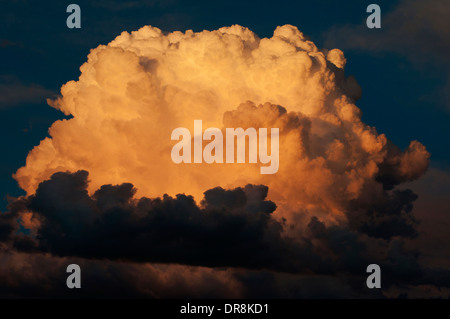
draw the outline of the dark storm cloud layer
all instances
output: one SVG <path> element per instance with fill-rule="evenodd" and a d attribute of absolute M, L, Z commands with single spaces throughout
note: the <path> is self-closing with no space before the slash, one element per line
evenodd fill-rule
<path fill-rule="evenodd" d="M 41 260 L 38 269 L 47 268 L 42 261 L 41 252 L 48 253 L 59 258 L 82 258 L 88 272 L 99 266 L 95 260 L 104 259 L 123 261 L 117 273 L 120 288 L 126 275 L 123 268 L 128 263 L 133 268 L 139 267 L 136 262 L 158 262 L 213 267 L 231 267 L 272 270 L 301 275 L 321 274 L 326 276 L 316 280 L 304 278 L 295 280 L 312 283 L 318 280 L 324 285 L 324 296 L 333 296 L 333 290 L 325 284 L 327 280 L 352 290 L 347 296 L 368 294 L 360 285 L 365 282 L 365 269 L 369 263 L 378 263 L 383 268 L 383 288 L 393 285 L 428 284 L 447 286 L 448 282 L 439 279 L 448 275 L 448 271 L 424 269 L 418 262 L 418 253 L 405 248 L 403 238 L 416 236 L 415 228 L 416 222 L 411 213 L 412 203 L 416 197 L 410 190 L 389 192 L 373 209 L 361 207 L 347 214 L 351 223 L 327 226 L 315 216 L 311 218 L 304 232 L 293 239 L 283 234 L 284 224 L 274 219 L 272 213 L 276 207 L 275 203 L 265 200 L 268 191 L 267 187 L 250 185 L 232 190 L 225 190 L 219 187 L 206 191 L 204 199 L 199 207 L 190 196 L 182 195 L 152 199 L 146 198 L 134 199 L 135 190 L 131 184 L 104 185 L 91 196 L 87 193 L 88 174 L 85 170 L 74 173 L 55 173 L 51 179 L 40 184 L 35 195 L 18 199 L 10 203 L 10 211 L 0 217 L 0 237 L 10 253 L 15 251 L 34 252 L 26 257 Z M 264 272 L 258 273 L 233 274 L 248 296 L 256 296 L 253 277 L 261 276 L 276 286 L 285 281 L 279 275 L 270 275 Z M 33 212 L 40 225 L 30 236 L 18 232 L 17 219 L 25 212 Z M 13 279 L 21 282 L 25 279 L 18 272 L 13 274 Z M 146 295 L 141 291 L 134 291 L 138 295 Z M 86 293 L 99 292 L 93 288 Z M 272 281 L 271 276 L 276 276 L 276 283 Z M 266 296 L 274 296 L 274 291 Z"/>
<path fill-rule="evenodd" d="M 382 238 L 388 240 L 395 236 L 408 237 L 413 238 L 417 236 L 416 226 L 418 222 L 412 214 L 413 203 L 418 196 L 408 189 L 406 190 L 396 190 L 389 193 L 385 193 L 383 197 L 374 205 L 370 207 L 359 207 L 356 205 L 346 213 L 349 220 L 349 227 L 360 232 L 376 238 Z"/>
<path fill-rule="evenodd" d="M 380 297 L 379 291 L 355 291 L 345 279 L 328 276 L 315 276 L 290 274 L 275 272 L 246 270 L 230 268 L 224 269 L 185 266 L 181 265 L 141 264 L 58 257 L 41 254 L 27 254 L 12 252 L 0 254 L 0 298 L 71 298 L 75 297 L 92 298 L 243 298 L 340 298 L 363 297 Z M 66 267 L 72 263 L 78 264 L 82 270 L 82 289 L 67 289 L 65 284 L 67 276 Z"/>
<path fill-rule="evenodd" d="M 174 198 L 166 195 L 162 198 L 150 199 L 146 198 L 132 199 L 135 191 L 130 183 L 116 186 L 104 185 L 90 198 L 87 191 L 87 171 L 80 171 L 73 174 L 57 173 L 48 181 L 42 183 L 34 195 L 11 204 L 12 211 L 31 211 L 36 213 L 41 222 L 41 227 L 37 230 L 38 249 L 62 256 L 80 256 L 88 258 L 122 259 L 135 261 L 174 262 L 186 264 L 210 266 L 232 266 L 277 268 L 293 271 L 292 265 L 286 266 L 282 255 L 288 252 L 297 255 L 292 242 L 281 237 L 282 226 L 269 216 L 276 208 L 275 203 L 264 200 L 267 194 L 267 187 L 250 185 L 232 190 L 217 188 L 206 191 L 203 203 L 204 208 L 198 207 L 191 196 L 179 195 Z M 24 237 L 15 242 L 24 249 L 26 246 Z"/>
<path fill-rule="evenodd" d="M 0 253 L 0 298 L 68 298 L 72 297 L 95 298 L 182 298 L 188 296 L 192 298 L 201 298 L 205 296 L 212 298 L 226 297 L 233 298 L 241 296 L 236 283 L 232 282 L 233 278 L 227 271 L 177 265 L 152 265 L 93 260 L 78 258 L 64 258 L 41 254 L 26 254 L 8 251 L 10 252 Z M 82 289 L 68 289 L 66 285 L 67 274 L 66 266 L 73 263 L 78 264 L 82 271 Z"/>

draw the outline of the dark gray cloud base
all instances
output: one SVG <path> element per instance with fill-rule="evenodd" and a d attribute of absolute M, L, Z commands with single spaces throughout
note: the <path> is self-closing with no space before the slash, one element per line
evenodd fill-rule
<path fill-rule="evenodd" d="M 365 288 L 365 269 L 369 263 L 377 263 L 383 268 L 383 288 L 430 284 L 448 287 L 447 270 L 424 268 L 419 262 L 419 252 L 405 246 L 406 241 L 417 236 L 417 221 L 412 214 L 413 201 L 418 197 L 410 190 L 387 191 L 377 206 L 365 207 L 355 202 L 347 214 L 349 222 L 328 226 L 316 217 L 312 217 L 307 223 L 293 233 L 286 234 L 284 220 L 278 220 L 272 215 L 277 205 L 266 199 L 268 188 L 259 184 L 229 190 L 218 187 L 206 191 L 202 202 L 198 204 L 189 195 L 165 196 L 158 198 L 135 198 L 135 190 L 132 184 L 104 185 L 91 196 L 87 193 L 88 171 L 80 171 L 73 173 L 56 173 L 48 180 L 40 184 L 35 195 L 11 200 L 8 212 L 0 215 L 1 255 L 8 260 L 15 254 L 21 254 L 35 263 L 39 260 L 37 271 L 49 271 L 52 258 L 58 261 L 59 272 L 65 276 L 62 260 L 77 258 L 89 272 L 103 263 L 113 265 L 108 271 L 117 270 L 116 291 L 112 288 L 103 297 L 120 296 L 124 278 L 128 278 L 126 267 L 138 268 L 149 276 L 146 265 L 157 263 L 182 267 L 205 267 L 211 271 L 215 269 L 230 269 L 228 275 L 239 283 L 242 296 L 250 297 L 261 296 L 279 297 L 294 296 L 308 297 L 307 292 L 289 291 L 280 288 L 289 276 L 314 286 L 321 282 L 323 294 L 317 289 L 311 294 L 317 297 L 337 297 L 336 292 L 326 284 L 342 286 L 342 297 L 362 296 L 381 297 L 381 293 Z M 32 212 L 41 225 L 29 234 L 18 231 L 20 215 L 25 212 Z M 25 280 L 18 271 L 6 280 L 16 281 L 26 286 Z M 264 292 L 257 289 L 258 281 L 255 277 L 263 277 L 268 287 Z M 8 296 L 5 276 L 0 276 L 0 290 L 3 295 Z M 189 296 L 190 292 L 181 290 L 180 294 L 166 292 L 153 296 Z M 145 291 L 134 291 L 131 296 L 152 296 Z M 87 295 L 99 292 L 99 287 L 85 290 Z M 232 296 L 229 291 L 218 290 L 218 296 Z M 59 288 L 55 286 L 45 293 L 51 297 Z M 39 290 L 35 287 L 23 290 L 32 294 Z M 99 280 L 107 281 L 102 274 Z"/>

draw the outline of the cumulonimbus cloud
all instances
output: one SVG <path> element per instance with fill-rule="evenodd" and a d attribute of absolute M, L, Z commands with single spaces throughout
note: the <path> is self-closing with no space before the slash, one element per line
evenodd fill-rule
<path fill-rule="evenodd" d="M 53 123 L 49 136 L 28 154 L 26 165 L 18 170 L 14 177 L 28 195 L 11 202 L 8 212 L 0 218 L 0 241 L 11 249 L 66 258 L 104 259 L 134 263 L 165 262 L 205 267 L 233 267 L 300 274 L 359 276 L 367 264 L 375 262 L 383 267 L 387 286 L 415 281 L 420 284 L 435 282 L 410 250 L 404 247 L 404 239 L 417 237 L 417 221 L 411 213 L 416 194 L 409 190 L 397 189 L 399 184 L 419 178 L 427 170 L 429 154 L 420 142 L 412 141 L 407 149 L 402 151 L 383 135 L 361 121 L 361 112 L 355 104 L 362 91 L 353 77 L 346 77 L 344 70 L 346 59 L 340 49 L 320 50 L 295 27 L 286 25 L 276 29 L 272 38 L 261 39 L 247 28 L 235 26 L 196 33 L 191 31 L 166 33 L 149 25 L 131 33 L 124 32 L 110 43 L 93 49 L 82 66 L 80 78 L 62 85 L 60 98 L 49 101 L 50 105 L 73 117 Z M 174 164 L 171 158 L 171 131 L 179 126 L 192 130 L 194 120 L 203 120 L 203 128 L 279 128 L 279 171 L 271 175 L 260 175 L 260 164 Z M 18 221 L 32 232 L 28 235 L 17 233 Z"/>
<path fill-rule="evenodd" d="M 39 184 L 57 171 L 89 171 L 91 193 L 103 185 L 130 182 L 137 188 L 139 196 L 154 197 L 166 193 L 172 196 L 186 192 L 199 201 L 204 191 L 217 186 L 233 188 L 248 184 L 263 184 L 269 187 L 268 199 L 276 202 L 279 208 L 276 213 L 286 215 L 301 208 L 332 219 L 344 217 L 350 201 L 370 202 L 375 198 L 382 197 L 384 190 L 405 181 L 416 179 L 427 169 L 429 154 L 421 143 L 414 141 L 403 153 L 383 135 L 361 121 L 361 112 L 354 103 L 360 95 L 360 88 L 354 79 L 343 74 L 346 60 L 340 49 L 320 50 L 295 27 L 288 25 L 276 28 L 272 38 L 261 39 L 247 28 L 236 26 L 195 33 L 191 31 L 166 33 L 149 25 L 131 33 L 124 32 L 108 45 L 102 45 L 92 50 L 86 63 L 82 65 L 80 79 L 63 84 L 60 98 L 48 103 L 73 118 L 55 122 L 49 130 L 50 135 L 29 153 L 26 165 L 18 170 L 15 176 L 20 186 L 32 195 Z M 192 128 L 194 119 L 201 119 L 204 127 L 257 127 L 278 127 L 280 131 L 280 167 L 276 175 L 264 176 L 258 173 L 260 164 L 178 164 L 172 163 L 170 150 L 174 143 L 170 138 L 172 130 L 178 127 Z"/>

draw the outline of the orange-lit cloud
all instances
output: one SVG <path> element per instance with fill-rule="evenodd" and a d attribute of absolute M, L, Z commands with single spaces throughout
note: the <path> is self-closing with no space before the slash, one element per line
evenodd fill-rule
<path fill-rule="evenodd" d="M 173 196 L 179 193 L 192 194 L 199 203 L 205 190 L 215 187 L 233 188 L 249 184 L 263 184 L 269 187 L 268 199 L 279 205 L 276 214 L 293 217 L 292 213 L 302 211 L 304 215 L 312 214 L 332 220 L 341 218 L 353 201 L 369 204 L 383 197 L 384 191 L 400 183 L 418 178 L 427 168 L 429 154 L 421 143 L 413 141 L 403 153 L 383 135 L 361 121 L 361 110 L 354 104 L 362 92 L 355 79 L 344 75 L 346 59 L 340 49 L 320 50 L 295 27 L 288 25 L 276 28 L 272 38 L 260 38 L 248 29 L 235 25 L 214 31 L 162 33 L 159 29 L 148 26 L 131 33 L 124 32 L 108 45 L 101 45 L 91 51 L 87 62 L 82 65 L 80 79 L 62 85 L 60 98 L 48 104 L 74 118 L 54 122 L 49 131 L 51 137 L 45 139 L 29 153 L 25 166 L 19 169 L 14 177 L 28 194 L 33 194 L 40 183 L 59 171 L 88 170 L 91 182 L 88 189 L 91 193 L 104 184 L 132 183 L 138 190 L 137 195 L 155 197 L 166 193 Z M 191 130 L 195 119 L 203 120 L 203 127 L 280 128 L 280 164 L 278 172 L 272 175 L 260 175 L 260 164 L 176 164 L 171 161 L 172 130 L 183 126 Z"/>

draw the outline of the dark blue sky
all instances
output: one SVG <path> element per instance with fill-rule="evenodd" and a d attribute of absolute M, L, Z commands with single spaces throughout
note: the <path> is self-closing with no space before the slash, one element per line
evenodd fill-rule
<path fill-rule="evenodd" d="M 382 9 L 382 29 L 368 29 L 365 25 L 367 5 L 375 1 L 289 1 L 283 0 L 267 2 L 243 1 L 157 1 L 123 2 L 114 0 L 94 1 L 73 1 L 81 7 L 82 29 L 67 29 L 66 24 L 66 8 L 72 1 L 0 1 L 0 148 L 2 152 L 0 159 L 0 194 L 2 199 L 8 194 L 14 196 L 23 194 L 11 176 L 19 167 L 23 166 L 28 152 L 48 134 L 47 130 L 54 121 L 65 116 L 46 104 L 45 98 L 58 93 L 62 83 L 79 78 L 79 68 L 85 61 L 89 50 L 101 44 L 107 44 L 123 31 L 134 31 L 145 25 L 151 25 L 167 31 L 192 29 L 198 31 L 237 24 L 247 27 L 262 37 L 270 37 L 278 25 L 291 24 L 296 26 L 321 48 L 331 43 L 344 51 L 347 61 L 346 74 L 355 76 L 362 88 L 363 96 L 356 104 L 363 110 L 363 120 L 383 133 L 401 148 L 407 147 L 410 141 L 416 139 L 423 143 L 432 154 L 431 166 L 450 171 L 450 110 L 445 88 L 448 82 L 449 61 L 435 50 L 429 52 L 422 50 L 427 41 L 415 41 L 417 33 L 401 32 L 415 28 L 414 16 L 408 21 L 408 15 L 396 24 L 395 11 L 399 11 L 408 2 L 386 1 L 376 1 Z M 368 39 L 374 39 L 375 47 L 354 41 L 358 36 Z M 4 210 L 6 201 L 0 202 L 0 210 Z M 431 29 L 431 40 L 435 35 Z"/>

